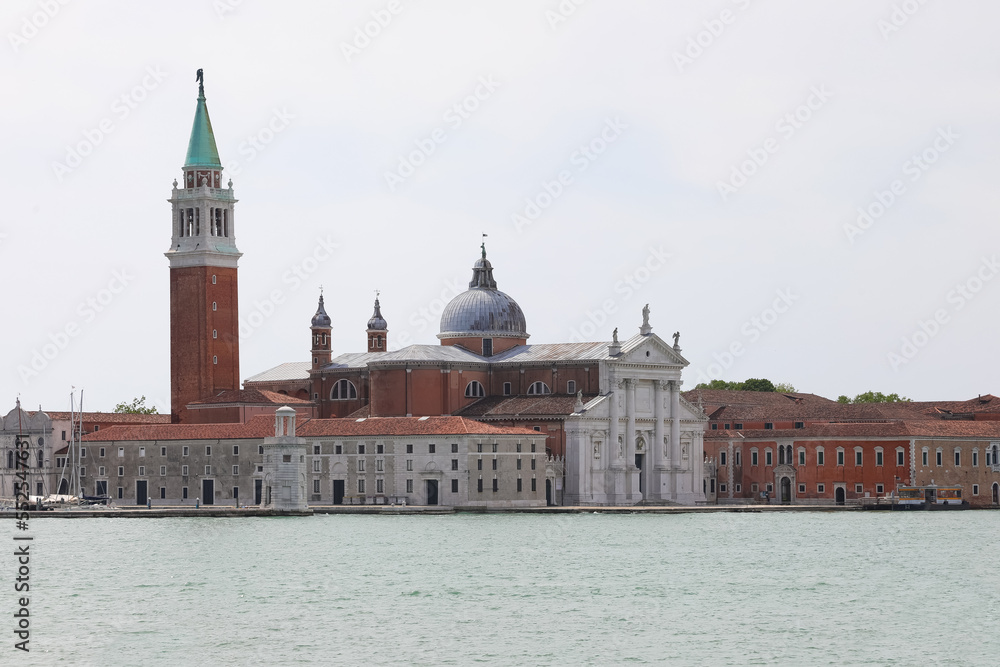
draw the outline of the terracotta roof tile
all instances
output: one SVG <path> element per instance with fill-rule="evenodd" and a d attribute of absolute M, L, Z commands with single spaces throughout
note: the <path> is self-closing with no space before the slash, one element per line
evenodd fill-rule
<path fill-rule="evenodd" d="M 169 414 L 142 414 L 95 412 L 82 412 L 83 421 L 101 424 L 169 424 L 171 418 Z M 49 412 L 44 412 L 53 420 L 70 420 L 71 412 Z"/>
<path fill-rule="evenodd" d="M 310 404 L 311 401 L 267 390 L 260 390 L 252 388 L 241 390 L 229 390 L 223 391 L 214 396 L 205 398 L 191 403 L 188 405 L 209 405 L 241 403 L 246 404 L 276 404 L 281 405 Z"/>

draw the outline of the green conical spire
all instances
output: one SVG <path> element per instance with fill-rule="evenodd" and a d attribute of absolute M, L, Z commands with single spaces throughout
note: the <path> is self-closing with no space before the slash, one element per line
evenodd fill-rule
<path fill-rule="evenodd" d="M 184 167 L 222 168 L 204 94 L 203 73 L 199 68 L 196 79 L 199 83 L 199 97 Z"/>

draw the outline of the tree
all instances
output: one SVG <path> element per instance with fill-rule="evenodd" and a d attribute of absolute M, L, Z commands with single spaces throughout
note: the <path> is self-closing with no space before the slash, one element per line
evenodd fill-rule
<path fill-rule="evenodd" d="M 748 391 L 773 392 L 776 390 L 774 385 L 770 380 L 766 379 L 750 378 L 743 383 L 743 390 Z"/>
<path fill-rule="evenodd" d="M 113 413 L 126 414 L 158 414 L 157 409 L 153 406 L 145 406 L 145 397 L 144 395 L 139 398 L 134 398 L 131 403 L 127 403 L 123 402 L 116 405 Z"/>
<path fill-rule="evenodd" d="M 896 393 L 886 395 L 880 392 L 868 391 L 857 395 L 852 399 L 844 395 L 838 396 L 837 403 L 850 404 L 873 403 L 887 403 L 910 402 L 911 399 L 900 396 Z"/>
<path fill-rule="evenodd" d="M 707 383 L 699 383 L 694 389 L 721 390 L 748 391 L 770 392 L 793 393 L 797 390 L 789 383 L 780 383 L 776 385 L 767 379 L 760 379 L 750 378 L 743 382 L 727 381 L 718 379 L 712 380 Z"/>

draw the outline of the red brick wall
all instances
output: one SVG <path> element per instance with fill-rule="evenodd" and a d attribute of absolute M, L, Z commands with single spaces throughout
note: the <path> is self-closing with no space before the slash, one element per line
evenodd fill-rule
<path fill-rule="evenodd" d="M 186 405 L 224 390 L 240 389 L 239 359 L 237 269 L 217 267 L 186 267 L 170 269 L 171 335 L 171 408 L 174 422 L 188 422 Z M 212 275 L 216 276 L 216 283 L 212 283 Z"/>

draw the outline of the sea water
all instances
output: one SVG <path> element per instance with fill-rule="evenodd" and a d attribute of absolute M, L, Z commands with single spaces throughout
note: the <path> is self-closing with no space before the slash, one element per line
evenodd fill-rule
<path fill-rule="evenodd" d="M 15 558 L 7 556 L 0 610 L 7 619 L 1 665 L 411 665 L 517 664 L 522 665 L 995 665 L 1000 663 L 1000 512 L 727 513 L 666 515 L 573 514 L 569 515 L 467 514 L 436 516 L 325 516 L 274 518 L 79 519 L 37 518 L 31 521 L 30 653 L 13 650 Z"/>

